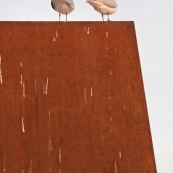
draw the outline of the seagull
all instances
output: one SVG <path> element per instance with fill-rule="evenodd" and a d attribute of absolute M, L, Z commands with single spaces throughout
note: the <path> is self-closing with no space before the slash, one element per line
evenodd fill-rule
<path fill-rule="evenodd" d="M 109 20 L 109 15 L 115 13 L 117 10 L 118 5 L 117 4 L 115 0 L 87 0 L 87 4 L 88 3 L 93 6 L 95 10 L 102 14 L 102 18 L 104 22 L 104 15 L 108 15 L 108 22 Z"/>
<path fill-rule="evenodd" d="M 73 0 L 51 0 L 51 5 L 52 7 L 55 11 L 59 12 L 59 20 L 60 22 L 60 18 L 61 14 L 65 14 L 66 16 L 66 22 L 67 20 L 67 14 L 71 13 L 74 9 L 75 7 Z"/>

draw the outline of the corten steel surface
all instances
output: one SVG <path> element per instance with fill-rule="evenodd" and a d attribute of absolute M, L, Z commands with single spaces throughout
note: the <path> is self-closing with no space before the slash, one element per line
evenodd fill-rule
<path fill-rule="evenodd" d="M 156 169 L 146 105 L 137 45 L 134 26 L 133 22 L 70 22 L 66 23 L 48 22 L 0 22 L 0 70 L 0 172 L 11 173 L 46 173 L 50 172 L 55 173 L 156 173 Z"/>

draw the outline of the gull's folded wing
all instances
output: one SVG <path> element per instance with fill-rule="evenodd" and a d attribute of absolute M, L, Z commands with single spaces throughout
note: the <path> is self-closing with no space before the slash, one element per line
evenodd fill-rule
<path fill-rule="evenodd" d="M 116 8 L 117 6 L 117 4 L 115 0 L 95 0 L 101 2 L 108 6 L 112 8 Z"/>
<path fill-rule="evenodd" d="M 73 0 L 65 0 L 69 5 L 74 7 L 74 3 Z"/>

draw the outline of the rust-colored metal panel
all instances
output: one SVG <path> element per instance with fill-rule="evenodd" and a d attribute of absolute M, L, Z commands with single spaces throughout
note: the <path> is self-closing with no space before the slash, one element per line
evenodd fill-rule
<path fill-rule="evenodd" d="M 56 173 L 156 173 L 156 168 L 155 164 L 150 130 L 145 98 L 134 26 L 133 22 L 45 22 L 1 22 L 0 27 L 0 145 L 0 172 L 11 173 L 45 173 L 49 172 Z"/>

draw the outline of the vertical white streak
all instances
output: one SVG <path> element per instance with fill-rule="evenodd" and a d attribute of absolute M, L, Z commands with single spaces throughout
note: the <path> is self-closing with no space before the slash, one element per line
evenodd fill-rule
<path fill-rule="evenodd" d="M 56 31 L 56 38 L 58 38 L 58 31 Z"/>
<path fill-rule="evenodd" d="M 48 150 L 48 154 L 50 154 L 50 153 L 53 149 L 51 138 L 51 132 L 50 134 L 51 126 L 51 112 L 49 108 L 49 113 L 48 114 L 49 118 L 48 122 L 49 136 L 49 143 Z M 50 173 L 52 172 L 52 169 L 49 163 L 49 172 Z M 49 161 L 50 163 L 50 155 L 49 157 Z"/>
<path fill-rule="evenodd" d="M 37 96 L 37 81 L 35 79 L 35 92 Z"/>
<path fill-rule="evenodd" d="M 46 82 L 47 83 L 43 84 L 43 94 L 46 95 L 48 94 L 48 84 L 49 80 L 47 76 L 46 81 Z"/>
<path fill-rule="evenodd" d="M 25 83 L 23 81 L 22 85 L 23 83 L 22 87 L 23 85 L 23 96 L 25 99 Z"/>
<path fill-rule="evenodd" d="M 24 120 L 23 116 L 22 119 L 22 132 L 25 133 Z"/>
<path fill-rule="evenodd" d="M 111 123 L 113 120 L 111 116 L 110 119 Z"/>
<path fill-rule="evenodd" d="M 4 155 L 4 163 L 3 172 L 6 172 L 6 152 Z"/>
<path fill-rule="evenodd" d="M 86 88 L 84 88 L 84 95 L 85 103 L 87 106 L 87 99 L 86 92 Z"/>
<path fill-rule="evenodd" d="M 53 149 L 52 143 L 50 137 L 49 139 L 48 150 L 48 154 L 50 154 L 50 153 Z"/>
<path fill-rule="evenodd" d="M 32 173 L 32 159 L 30 159 L 29 172 L 30 173 Z"/>
<path fill-rule="evenodd" d="M 119 152 L 119 156 L 120 160 L 122 158 L 122 154 L 120 150 Z"/>
<path fill-rule="evenodd" d="M 21 73 L 20 80 L 21 86 L 23 83 L 23 75 Z M 23 65 L 22 60 L 20 63 L 20 66 L 22 69 Z"/>
<path fill-rule="evenodd" d="M 90 28 L 88 26 L 87 33 L 88 34 L 90 34 Z"/>
<path fill-rule="evenodd" d="M 53 42 L 57 41 L 56 40 L 55 36 L 54 38 L 53 36 Z"/>
<path fill-rule="evenodd" d="M 111 100 L 111 97 L 109 95 L 109 100 Z"/>
<path fill-rule="evenodd" d="M 24 170 L 22 170 L 22 173 L 24 173 Z"/>
<path fill-rule="evenodd" d="M 106 38 L 108 38 L 109 34 L 110 33 L 106 32 Z"/>
<path fill-rule="evenodd" d="M 126 105 L 124 103 L 124 111 L 126 111 Z"/>
<path fill-rule="evenodd" d="M 59 173 L 61 173 L 61 169 L 59 169 Z"/>
<path fill-rule="evenodd" d="M 111 69 L 110 72 L 111 77 L 113 74 Z"/>
<path fill-rule="evenodd" d="M 0 84 L 2 84 L 3 83 L 2 74 L 1 61 L 1 54 L 0 57 Z"/>
<path fill-rule="evenodd" d="M 51 118 L 51 113 L 49 108 L 49 130 L 50 132 L 50 128 Z M 49 135 L 50 135 L 50 134 L 49 133 Z"/>
<path fill-rule="evenodd" d="M 59 148 L 59 163 L 61 163 L 62 159 L 61 153 L 62 155 L 61 150 L 61 148 Z"/>
<path fill-rule="evenodd" d="M 49 144 L 51 144 L 51 148 L 52 148 L 51 139 L 50 131 L 51 121 L 51 113 L 49 108 L 49 118 L 48 122 L 49 126 L 48 124 L 49 128 L 48 126 L 49 130 Z"/>
<path fill-rule="evenodd" d="M 45 94 L 47 95 L 48 91 L 48 84 L 49 80 L 48 82 L 48 77 L 47 77 L 45 90 Z"/>
<path fill-rule="evenodd" d="M 44 83 L 43 85 L 43 94 L 47 94 L 45 92 L 45 88 L 46 88 Z"/>
<path fill-rule="evenodd" d="M 48 119 L 49 123 L 48 121 L 49 125 L 49 140 L 48 151 L 48 155 L 53 149 L 50 133 L 50 128 L 51 124 L 50 126 L 51 122 L 51 113 L 49 108 L 49 121 Z"/>
<path fill-rule="evenodd" d="M 114 165 L 114 173 L 118 173 L 118 171 L 117 162 L 115 160 Z"/>
<path fill-rule="evenodd" d="M 21 73 L 21 86 L 23 82 L 23 75 Z"/>
<path fill-rule="evenodd" d="M 93 88 L 91 86 L 91 97 L 93 97 Z"/>

